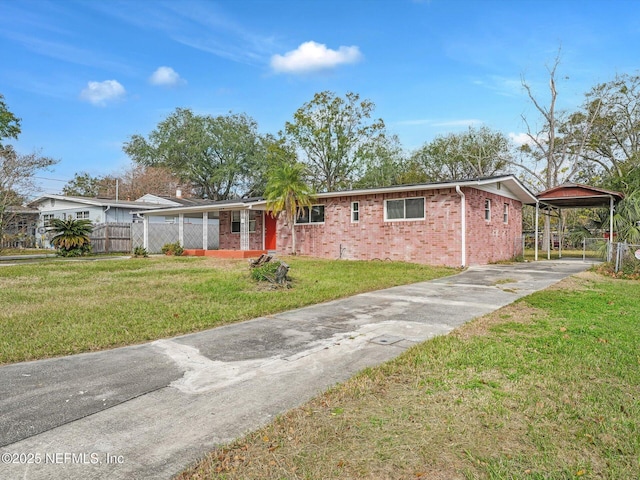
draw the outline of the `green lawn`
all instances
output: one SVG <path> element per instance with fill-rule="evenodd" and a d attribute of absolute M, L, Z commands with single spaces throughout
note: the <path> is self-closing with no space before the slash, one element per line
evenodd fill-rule
<path fill-rule="evenodd" d="M 55 250 L 46 249 L 26 248 L 21 249 L 13 248 L 4 248 L 0 250 L 0 259 L 4 256 L 29 255 L 55 254 Z"/>
<path fill-rule="evenodd" d="M 614 280 L 588 271 L 470 323 L 449 334 L 418 345 L 395 360 L 366 371 L 299 408 L 288 412 L 270 425 L 212 453 L 201 464 L 179 476 L 183 479 L 225 478 L 280 479 L 536 479 L 589 479 L 638 480 L 640 474 L 640 281 Z"/>
<path fill-rule="evenodd" d="M 14 266 L 0 266 L 0 364 L 71 354 L 137 343 L 195 331 L 390 286 L 426 280 L 454 273 L 456 270 L 401 263 L 315 260 L 306 258 L 288 258 L 293 288 L 272 290 L 251 280 L 247 262 L 194 257 L 154 257 L 143 259 L 76 261 L 53 260 Z"/>

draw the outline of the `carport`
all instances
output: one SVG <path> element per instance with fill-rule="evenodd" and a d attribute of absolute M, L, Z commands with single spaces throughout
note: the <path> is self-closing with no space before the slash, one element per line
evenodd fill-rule
<path fill-rule="evenodd" d="M 619 192 L 611 191 L 586 185 L 573 183 L 568 183 L 543 191 L 537 195 L 535 223 L 535 233 L 536 237 L 535 248 L 535 260 L 538 261 L 538 244 L 537 240 L 539 232 L 538 221 L 540 208 L 540 204 L 546 205 L 547 210 L 554 208 L 560 212 L 564 208 L 602 208 L 608 206 L 610 210 L 609 223 L 609 252 L 611 252 L 611 247 L 613 242 L 614 232 L 613 217 L 615 209 L 615 205 L 624 198 L 623 194 Z M 550 248 L 548 248 L 548 258 L 550 255 Z"/>

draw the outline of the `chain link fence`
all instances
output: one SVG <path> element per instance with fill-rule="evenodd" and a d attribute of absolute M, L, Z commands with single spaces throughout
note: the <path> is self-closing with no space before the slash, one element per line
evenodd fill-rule
<path fill-rule="evenodd" d="M 150 222 L 148 225 L 149 229 L 148 234 L 148 244 L 147 251 L 150 253 L 160 253 L 163 246 L 169 243 L 175 243 L 179 241 L 179 225 L 176 219 L 175 223 L 168 222 L 164 223 L 160 223 Z M 183 231 L 183 247 L 187 249 L 203 249 L 203 228 L 202 221 L 196 222 L 185 221 Z M 219 249 L 219 227 L 217 219 L 210 219 L 207 228 L 207 244 L 206 249 L 211 250 Z M 141 247 L 144 245 L 144 227 L 143 223 L 135 223 L 131 225 L 131 240 L 132 248 Z"/>
<path fill-rule="evenodd" d="M 602 237 L 596 238 L 574 238 L 568 235 L 563 236 L 561 240 L 555 232 L 547 242 L 551 247 L 551 258 L 580 258 L 585 261 L 609 261 L 611 258 L 608 239 Z M 547 244 L 544 239 L 544 235 L 541 231 L 537 238 L 534 233 L 526 233 L 522 238 L 522 248 L 525 253 L 525 257 L 529 258 L 533 256 L 537 242 L 539 258 L 546 258 L 547 254 Z"/>
<path fill-rule="evenodd" d="M 617 273 L 621 271 L 626 274 L 640 273 L 640 244 L 629 244 L 625 242 L 617 242 L 613 244 L 611 260 L 610 260 L 614 265 L 614 271 Z"/>

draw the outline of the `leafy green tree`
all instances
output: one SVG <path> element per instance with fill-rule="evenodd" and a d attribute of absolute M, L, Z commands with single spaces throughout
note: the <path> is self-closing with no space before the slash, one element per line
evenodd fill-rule
<path fill-rule="evenodd" d="M 508 139 L 504 134 L 492 130 L 485 126 L 478 128 L 471 127 L 465 132 L 436 137 L 433 141 L 426 144 L 412 155 L 412 159 L 416 164 L 421 165 L 427 179 L 433 181 L 459 180 L 492 176 L 503 172 L 510 159 L 510 144 Z"/>
<path fill-rule="evenodd" d="M 381 119 L 373 120 L 372 116 L 375 106 L 370 100 L 360 100 L 359 94 L 348 92 L 344 98 L 336 96 L 333 92 L 325 91 L 315 94 L 313 99 L 305 104 L 294 113 L 293 121 L 285 123 L 285 135 L 294 146 L 304 154 L 303 161 L 308 164 L 316 188 L 320 190 L 333 191 L 350 186 L 361 174 L 365 167 L 366 159 L 371 156 L 377 145 L 385 140 L 385 125 Z"/>
<path fill-rule="evenodd" d="M 67 181 L 67 184 L 63 187 L 62 192 L 64 195 L 86 197 L 98 197 L 104 188 L 104 177 L 92 177 L 88 172 L 75 173 L 73 180 Z"/>
<path fill-rule="evenodd" d="M 607 187 L 629 193 L 640 187 L 640 75 L 624 75 L 618 75 L 611 81 L 597 85 L 588 92 L 580 114 L 585 118 L 593 118 L 587 139 L 584 158 L 600 167 L 602 183 Z"/>
<path fill-rule="evenodd" d="M 54 233 L 51 242 L 58 251 L 59 255 L 64 256 L 81 256 L 87 254 L 91 251 L 89 234 L 92 232 L 93 228 L 91 221 L 86 219 L 76 219 L 70 218 L 65 220 L 59 219 L 53 219 L 49 228 L 50 232 Z"/>
<path fill-rule="evenodd" d="M 8 108 L 4 100 L 4 96 L 0 93 L 0 149 L 4 148 L 4 139 L 10 138 L 17 139 L 21 131 L 20 119 L 15 116 Z"/>
<path fill-rule="evenodd" d="M 245 114 L 230 114 L 213 117 L 194 114 L 190 109 L 178 108 L 151 132 L 147 139 L 140 135 L 134 135 L 124 145 L 123 150 L 139 165 L 167 168 L 192 185 L 197 195 L 212 200 L 221 200 L 246 195 L 251 183 L 251 177 L 261 159 L 261 144 L 256 122 Z"/>
<path fill-rule="evenodd" d="M 395 136 L 388 136 L 385 140 L 378 143 L 372 153 L 367 159 L 364 174 L 354 182 L 354 188 L 370 188 L 408 184 L 424 183 L 428 180 L 423 170 L 419 164 L 412 159 L 406 157 L 402 149 L 399 139 Z"/>
<path fill-rule="evenodd" d="M 304 164 L 297 162 L 292 163 L 288 162 L 281 162 L 274 165 L 269 173 L 265 193 L 267 204 L 267 211 L 275 215 L 284 213 L 287 223 L 290 225 L 292 237 L 292 253 L 296 254 L 295 221 L 298 217 L 302 208 L 312 206 L 313 191 L 306 182 L 307 168 Z"/>

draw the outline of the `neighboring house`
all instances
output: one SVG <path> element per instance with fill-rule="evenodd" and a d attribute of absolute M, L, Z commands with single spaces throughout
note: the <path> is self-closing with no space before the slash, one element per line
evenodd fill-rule
<path fill-rule="evenodd" d="M 177 218 L 179 227 L 194 218 L 205 220 L 213 216 L 219 217 L 219 252 L 208 251 L 207 233 L 204 228 L 198 246 L 188 246 L 190 254 L 220 256 L 251 256 L 265 251 L 292 254 L 291 229 L 296 228 L 297 253 L 316 257 L 366 260 L 387 259 L 436 265 L 465 266 L 511 259 L 522 253 L 522 204 L 536 204 L 536 197 L 511 174 L 481 179 L 322 193 L 316 195 L 313 207 L 302 211 L 294 226 L 288 225 L 282 215 L 274 220 L 266 211 L 266 201 L 261 198 L 244 199 L 189 206 L 175 207 L 143 212 L 146 225 L 154 222 L 154 218 L 171 215 Z M 149 228 L 145 228 L 145 245 L 150 245 Z M 179 234 L 177 240 L 184 244 L 184 237 Z"/>
<path fill-rule="evenodd" d="M 38 227 L 38 241 L 42 247 L 48 247 L 49 239 L 45 231 L 53 218 L 64 219 L 89 219 L 94 225 L 109 224 L 133 224 L 142 222 L 141 211 L 198 204 L 205 201 L 197 199 L 187 199 L 179 196 L 173 197 L 165 197 L 148 194 L 134 201 L 128 201 L 98 198 L 47 194 L 39 197 L 29 203 L 29 207 L 36 209 L 39 213 Z M 161 222 L 165 223 L 164 217 Z"/>
<path fill-rule="evenodd" d="M 138 213 L 145 210 L 197 204 L 205 201 L 194 199 L 187 199 L 179 197 L 164 197 L 148 194 L 134 201 L 128 201 L 98 198 L 46 194 L 39 197 L 29 203 L 29 207 L 38 209 L 40 216 L 40 226 L 48 226 L 49 221 L 54 218 L 65 219 L 71 218 L 76 219 L 90 219 L 94 224 L 107 223 L 133 223 L 142 221 Z"/>
<path fill-rule="evenodd" d="M 5 211 L 2 219 L 3 223 L 1 243 L 3 247 L 18 248 L 29 248 L 35 246 L 36 232 L 39 219 L 39 210 L 24 206 L 8 206 Z"/>

